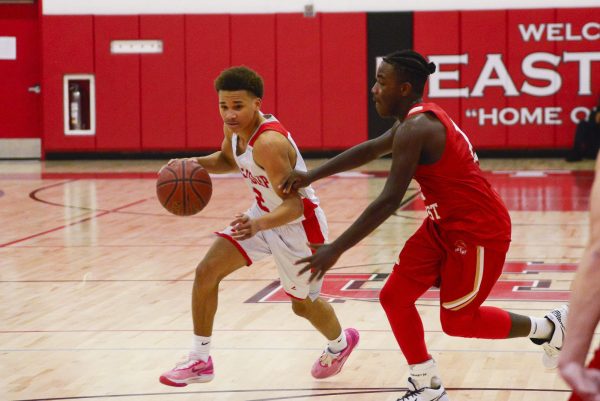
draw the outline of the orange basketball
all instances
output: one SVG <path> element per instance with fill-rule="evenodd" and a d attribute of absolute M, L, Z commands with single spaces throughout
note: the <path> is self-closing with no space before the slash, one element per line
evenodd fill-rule
<path fill-rule="evenodd" d="M 177 159 L 165 166 L 160 170 L 156 185 L 156 192 L 159 200 L 163 207 L 171 213 L 180 216 L 188 216 L 196 214 L 204 208 L 208 203 L 212 194 L 212 183 L 209 174 L 199 163 L 192 159 Z"/>

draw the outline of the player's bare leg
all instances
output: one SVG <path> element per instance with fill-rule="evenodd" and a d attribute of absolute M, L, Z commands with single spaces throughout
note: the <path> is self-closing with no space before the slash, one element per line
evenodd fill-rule
<path fill-rule="evenodd" d="M 173 369 L 160 376 L 161 383 L 172 386 L 181 387 L 191 383 L 199 383 L 211 381 L 214 376 L 213 364 L 209 354 L 214 319 L 218 303 L 218 290 L 219 284 L 223 278 L 247 264 L 246 259 L 232 243 L 222 237 L 218 237 L 196 269 L 192 295 L 192 313 L 194 329 L 194 344 L 187 360 L 179 364 Z"/>

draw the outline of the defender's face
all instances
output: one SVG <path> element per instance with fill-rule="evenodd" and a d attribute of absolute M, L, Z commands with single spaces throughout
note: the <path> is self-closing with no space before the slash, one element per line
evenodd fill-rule
<path fill-rule="evenodd" d="M 402 97 L 403 88 L 402 87 L 403 83 L 397 83 L 397 75 L 392 64 L 382 62 L 378 68 L 376 74 L 376 81 L 371 90 L 373 99 L 378 114 L 382 117 L 389 117 L 397 115 Z"/>
<path fill-rule="evenodd" d="M 246 90 L 230 91 L 222 91 L 218 91 L 220 113 L 224 123 L 233 132 L 241 132 L 252 127 L 257 113 L 260 109 L 261 99 L 254 96 Z"/>

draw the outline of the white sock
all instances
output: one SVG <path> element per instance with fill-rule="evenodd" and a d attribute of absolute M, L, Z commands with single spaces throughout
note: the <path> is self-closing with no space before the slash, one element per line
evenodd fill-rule
<path fill-rule="evenodd" d="M 192 350 L 190 353 L 190 358 L 200 360 L 207 362 L 210 354 L 211 337 L 207 337 L 194 335 L 193 342 Z"/>
<path fill-rule="evenodd" d="M 342 330 L 341 334 L 336 339 L 329 341 L 328 346 L 329 351 L 332 353 L 336 354 L 340 352 L 347 347 L 347 341 L 346 336 L 344 330 Z"/>
<path fill-rule="evenodd" d="M 548 319 L 544 318 L 530 317 L 531 323 L 531 328 L 530 332 L 528 336 L 529 338 L 549 340 L 553 334 L 554 328 L 554 324 Z"/>
<path fill-rule="evenodd" d="M 432 359 L 420 364 L 409 365 L 409 373 L 412 379 L 416 382 L 417 388 L 429 387 L 431 386 L 432 378 L 436 377 L 441 384 L 441 379 L 440 375 L 438 371 L 436 362 Z"/>

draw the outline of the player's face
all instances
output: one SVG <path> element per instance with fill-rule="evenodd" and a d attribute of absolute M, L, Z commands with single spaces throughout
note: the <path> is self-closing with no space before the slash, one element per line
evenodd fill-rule
<path fill-rule="evenodd" d="M 398 82 L 397 75 L 392 65 L 383 61 L 377 69 L 376 77 L 376 81 L 371 90 L 376 109 L 379 115 L 383 117 L 394 117 L 399 114 L 400 106 L 403 97 L 404 89 L 404 82 Z"/>
<path fill-rule="evenodd" d="M 257 114 L 260 109 L 261 99 L 254 96 L 244 89 L 237 91 L 219 91 L 219 106 L 221 116 L 226 126 L 233 132 L 241 132 L 250 129 L 254 129 L 254 125 Z"/>

